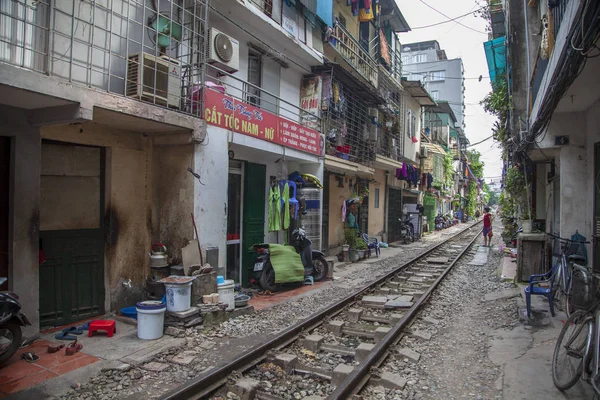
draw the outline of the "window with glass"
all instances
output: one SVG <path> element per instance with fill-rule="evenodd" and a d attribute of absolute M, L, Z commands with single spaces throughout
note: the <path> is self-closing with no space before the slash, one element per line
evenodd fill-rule
<path fill-rule="evenodd" d="M 442 70 L 438 71 L 431 71 L 430 74 L 430 80 L 433 81 L 444 81 L 446 77 L 445 70 Z"/>
<path fill-rule="evenodd" d="M 439 100 L 439 91 L 437 90 L 432 90 L 430 93 L 433 100 Z"/>
<path fill-rule="evenodd" d="M 413 63 L 422 63 L 427 61 L 426 59 L 426 55 L 424 54 L 418 54 L 413 56 Z"/>
<path fill-rule="evenodd" d="M 256 52 L 250 51 L 248 57 L 248 76 L 247 80 L 249 84 L 247 85 L 246 96 L 246 102 L 255 106 L 260 107 L 260 92 L 262 72 L 262 58 L 260 54 Z"/>

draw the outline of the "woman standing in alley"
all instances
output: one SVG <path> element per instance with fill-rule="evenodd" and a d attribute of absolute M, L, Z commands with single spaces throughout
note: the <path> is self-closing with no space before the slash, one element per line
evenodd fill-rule
<path fill-rule="evenodd" d="M 483 224 L 483 229 L 484 247 L 489 246 L 491 246 L 491 239 L 493 235 L 492 230 L 492 221 L 489 207 L 485 207 L 484 209 Z"/>

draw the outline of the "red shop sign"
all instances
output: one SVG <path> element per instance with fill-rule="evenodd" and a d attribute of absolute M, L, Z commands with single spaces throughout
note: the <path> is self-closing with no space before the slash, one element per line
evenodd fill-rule
<path fill-rule="evenodd" d="M 224 128 L 236 132 L 305 152 L 317 155 L 324 155 L 324 145 L 321 135 L 316 131 L 284 118 L 275 115 L 210 89 L 205 89 L 205 103 L 204 118 L 208 124 Z"/>

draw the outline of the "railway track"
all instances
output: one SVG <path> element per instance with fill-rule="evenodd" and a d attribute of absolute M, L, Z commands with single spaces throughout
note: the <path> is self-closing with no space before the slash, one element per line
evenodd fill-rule
<path fill-rule="evenodd" d="M 398 352 L 396 345 L 404 336 L 427 339 L 428 334 L 411 326 L 435 289 L 453 267 L 468 251 L 481 232 L 480 223 L 476 223 L 398 267 L 394 270 L 329 307 L 286 329 L 259 345 L 243 353 L 235 360 L 207 371 L 163 396 L 163 400 L 238 398 L 244 400 L 256 399 L 277 400 L 289 398 L 306 399 L 348 399 L 359 393 L 367 384 L 381 385 L 389 389 L 401 388 L 405 382 L 404 378 L 388 373 L 380 374 L 378 369 L 392 352 Z M 290 397 L 290 386 L 297 389 L 294 397 Z M 423 317 L 419 323 L 436 323 Z M 410 349 L 404 349 L 402 356 L 410 356 Z"/>

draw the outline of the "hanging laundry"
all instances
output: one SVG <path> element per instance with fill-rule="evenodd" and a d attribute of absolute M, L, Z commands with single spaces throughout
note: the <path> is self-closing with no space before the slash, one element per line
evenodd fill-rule
<path fill-rule="evenodd" d="M 430 189 L 431 189 L 432 185 L 434 179 L 432 174 L 430 173 L 428 173 L 427 176 L 427 188 Z"/>
<path fill-rule="evenodd" d="M 358 16 L 359 10 L 359 0 L 351 0 L 351 11 L 353 16 Z"/>
<path fill-rule="evenodd" d="M 267 206 L 268 214 L 268 231 L 271 232 L 275 230 L 274 219 L 274 212 L 273 208 L 274 196 L 274 188 L 272 185 L 269 190 L 268 207 Z"/>
<path fill-rule="evenodd" d="M 372 1 L 370 0 L 361 0 L 359 3 L 359 9 L 358 16 L 359 22 L 368 22 L 374 19 L 374 14 L 372 10 Z"/>
<path fill-rule="evenodd" d="M 345 222 L 346 218 L 346 212 L 347 214 L 346 205 L 346 201 L 344 201 L 341 208 L 342 220 L 343 224 Z"/>
<path fill-rule="evenodd" d="M 277 231 L 281 230 L 281 192 L 279 186 L 273 186 L 272 189 L 271 203 L 270 206 L 272 209 L 272 216 L 273 214 L 272 225 L 270 231 Z"/>
<path fill-rule="evenodd" d="M 282 195 L 283 205 L 283 229 L 285 230 L 289 228 L 290 224 L 290 203 L 289 186 L 287 182 L 288 181 L 282 181 L 284 182 Z"/>

